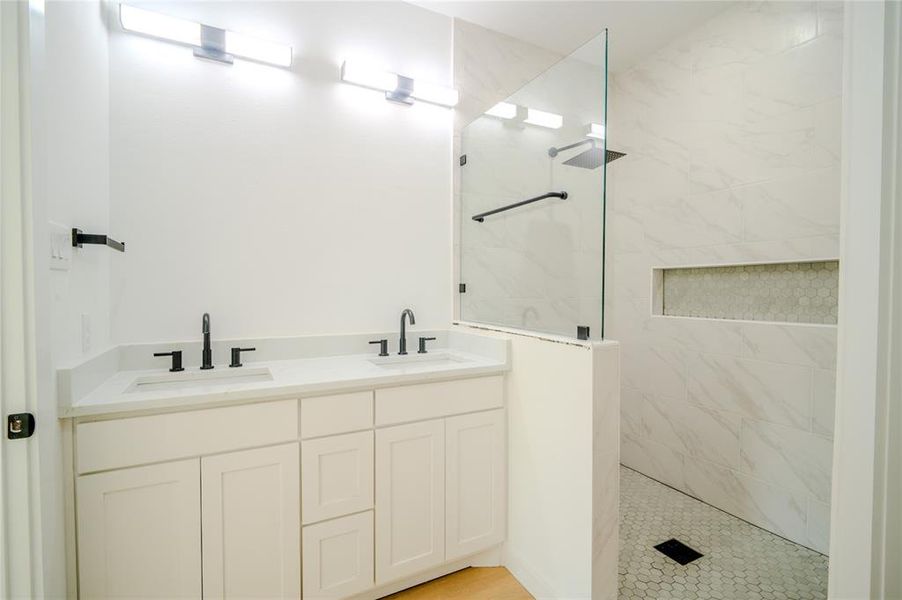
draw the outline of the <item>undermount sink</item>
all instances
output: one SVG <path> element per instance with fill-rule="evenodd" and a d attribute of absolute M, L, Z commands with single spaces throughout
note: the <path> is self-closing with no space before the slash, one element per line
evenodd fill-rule
<path fill-rule="evenodd" d="M 269 368 L 243 368 L 235 370 L 221 371 L 214 370 L 173 373 L 143 376 L 137 377 L 127 389 L 126 393 L 181 389 L 260 382 L 271 381 L 273 378 Z"/>
<path fill-rule="evenodd" d="M 395 355 L 386 357 L 379 357 L 370 359 L 371 363 L 382 368 L 391 369 L 401 369 L 421 365 L 425 367 L 446 366 L 471 362 L 466 358 L 445 352 L 431 352 L 426 354 Z"/>

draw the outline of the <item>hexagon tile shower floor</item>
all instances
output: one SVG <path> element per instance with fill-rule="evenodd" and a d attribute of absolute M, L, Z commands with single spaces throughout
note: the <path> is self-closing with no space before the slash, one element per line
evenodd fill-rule
<path fill-rule="evenodd" d="M 625 467 L 621 467 L 621 487 L 619 585 L 619 600 L 653 599 L 658 600 L 817 600 L 826 598 L 828 557 L 791 542 L 730 515 Z M 656 550 L 654 546 L 673 537 L 702 553 L 703 557 L 683 566 Z"/>

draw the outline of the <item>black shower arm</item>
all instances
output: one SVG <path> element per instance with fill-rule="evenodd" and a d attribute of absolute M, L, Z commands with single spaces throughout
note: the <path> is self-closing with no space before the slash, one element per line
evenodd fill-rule
<path fill-rule="evenodd" d="M 549 156 L 556 157 L 558 153 L 587 144 L 592 144 L 594 148 L 597 144 L 595 138 L 586 138 L 586 139 L 564 146 L 555 148 L 555 147 L 550 148 L 548 151 Z"/>
<path fill-rule="evenodd" d="M 499 213 L 532 203 L 549 198 L 554 198 L 567 199 L 568 194 L 565 190 L 560 192 L 549 192 L 539 196 L 525 200 L 475 215 L 471 218 L 475 221 L 482 223 L 485 217 Z"/>

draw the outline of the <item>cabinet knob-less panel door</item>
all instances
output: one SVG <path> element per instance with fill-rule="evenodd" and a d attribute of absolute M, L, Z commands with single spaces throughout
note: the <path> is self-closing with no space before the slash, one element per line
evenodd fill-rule
<path fill-rule="evenodd" d="M 374 580 L 374 553 L 373 511 L 368 511 L 304 527 L 303 534 L 304 567 L 303 587 L 305 600 L 334 599 L 344 598 L 371 588 Z"/>
<path fill-rule="evenodd" d="M 302 442 L 302 517 L 304 525 L 373 508 L 374 481 L 373 463 L 373 431 L 334 436 Z"/>
<path fill-rule="evenodd" d="M 444 535 L 445 514 L 444 499 L 444 424 L 441 419 L 381 429 L 376 432 L 376 456 L 375 467 L 376 489 L 376 583 L 380 584 L 404 577 L 443 562 L 445 550 Z"/>
<path fill-rule="evenodd" d="M 202 458 L 203 568 L 203 594 L 205 598 L 300 598 L 300 542 L 299 447 L 297 442 L 278 446 L 235 452 Z"/>
<path fill-rule="evenodd" d="M 79 589 L 81 598 L 90 599 L 135 597 L 146 598 L 201 598 L 201 556 L 200 467 L 198 458 L 81 476 L 77 480 L 77 510 Z"/>
<path fill-rule="evenodd" d="M 505 419 L 503 410 L 494 410 L 449 418 L 446 422 L 446 560 L 451 560 L 480 551 L 503 541 L 505 534 L 506 495 L 505 462 Z"/>

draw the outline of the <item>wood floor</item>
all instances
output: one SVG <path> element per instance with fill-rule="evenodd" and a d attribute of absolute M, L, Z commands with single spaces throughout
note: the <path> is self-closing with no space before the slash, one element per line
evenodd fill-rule
<path fill-rule="evenodd" d="M 386 597 L 382 600 L 427 600 L 532 600 L 533 598 L 504 567 L 470 567 L 462 570 Z"/>

